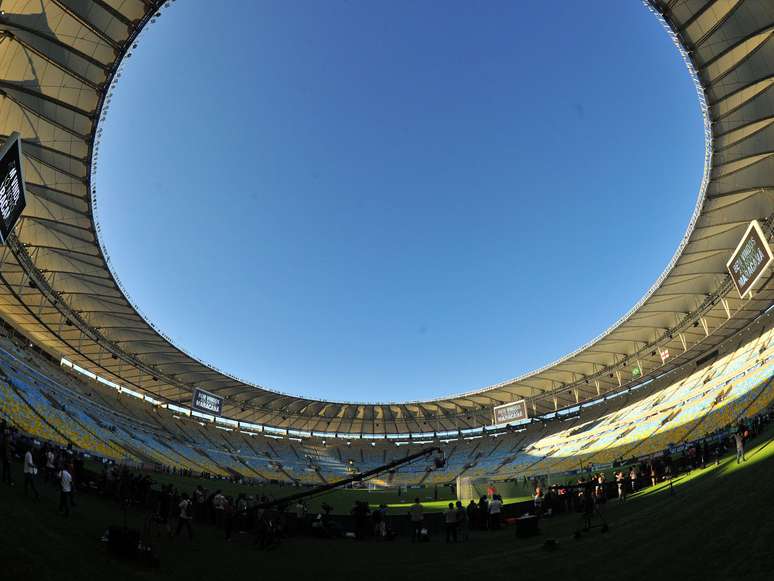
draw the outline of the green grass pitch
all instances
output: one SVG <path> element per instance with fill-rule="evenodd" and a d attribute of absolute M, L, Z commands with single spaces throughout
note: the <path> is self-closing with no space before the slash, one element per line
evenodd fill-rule
<path fill-rule="evenodd" d="M 430 543 L 412 544 L 406 537 L 390 542 L 290 538 L 269 552 L 253 548 L 247 535 L 235 535 L 231 543 L 225 543 L 219 530 L 202 526 L 195 528 L 195 540 L 157 538 L 161 568 L 150 569 L 112 557 L 99 539 L 108 525 L 122 522 L 121 512 L 115 502 L 83 495 L 69 520 L 57 515 L 57 491 L 39 482 L 42 498 L 38 503 L 24 498 L 18 477 L 16 487 L 0 486 L 0 579 L 7 580 L 180 580 L 252 578 L 278 580 L 328 579 L 409 580 L 474 580 L 506 579 L 609 580 L 774 579 L 774 440 L 773 428 L 751 443 L 747 462 L 738 466 L 733 458 L 676 479 L 671 493 L 666 483 L 637 494 L 621 506 L 615 501 L 605 504 L 604 515 L 611 527 L 606 535 L 597 529 L 574 540 L 572 533 L 580 527 L 580 517 L 571 514 L 543 520 L 539 537 L 518 540 L 510 528 L 495 532 L 472 532 L 469 542 L 446 546 L 438 530 Z M 326 498 L 341 507 L 349 506 L 356 496 L 374 497 L 369 493 L 341 491 Z M 141 530 L 145 513 L 130 512 L 129 525 Z M 558 548 L 550 552 L 541 548 L 546 538 L 558 539 Z M 390 512 L 403 512 L 403 507 L 393 507 Z M 177 484 L 194 484 L 180 479 Z"/>

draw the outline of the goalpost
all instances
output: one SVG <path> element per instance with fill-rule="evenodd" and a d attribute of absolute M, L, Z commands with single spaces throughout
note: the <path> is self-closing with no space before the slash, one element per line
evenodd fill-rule
<path fill-rule="evenodd" d="M 456 480 L 456 492 L 457 500 L 463 501 L 464 506 L 468 504 L 470 500 L 477 500 L 482 496 L 486 494 L 487 482 L 488 481 L 479 479 L 478 483 L 474 478 L 462 476 L 458 476 Z"/>

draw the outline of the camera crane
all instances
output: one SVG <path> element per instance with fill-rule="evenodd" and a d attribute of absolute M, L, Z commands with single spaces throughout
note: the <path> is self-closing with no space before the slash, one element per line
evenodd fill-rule
<path fill-rule="evenodd" d="M 390 471 L 410 463 L 421 458 L 429 456 L 435 453 L 443 453 L 439 447 L 429 447 L 420 451 L 371 470 L 361 473 L 356 474 L 351 477 L 338 482 L 324 484 L 311 489 L 257 505 L 261 508 L 268 508 L 285 505 L 295 501 L 316 496 L 345 486 L 352 483 L 366 481 L 384 472 Z"/>

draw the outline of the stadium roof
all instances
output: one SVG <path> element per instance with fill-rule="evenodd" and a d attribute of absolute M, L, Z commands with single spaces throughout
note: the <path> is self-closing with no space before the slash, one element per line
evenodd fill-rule
<path fill-rule="evenodd" d="M 331 402 L 302 398 L 247 383 L 204 363 L 174 345 L 144 317 L 122 289 L 99 239 L 98 196 L 93 179 L 99 156 L 100 121 L 109 110 L 112 91 L 144 30 L 162 15 L 169 3 L 151 0 L 3 0 L 0 27 L 0 137 L 22 133 L 29 202 L 15 233 L 0 253 L 0 315 L 54 357 L 63 357 L 104 378 L 169 402 L 188 405 L 194 385 L 225 397 L 224 415 L 244 421 L 299 430 L 363 434 L 443 431 L 490 424 L 492 406 L 526 398 L 531 413 L 545 413 L 580 402 L 683 365 L 738 331 L 773 303 L 774 289 L 769 271 L 751 299 L 739 299 L 724 266 L 750 221 L 758 218 L 771 238 L 774 207 L 774 3 L 736 0 L 655 0 L 648 4 L 683 52 L 705 116 L 706 164 L 695 211 L 680 247 L 652 288 L 625 316 L 580 349 L 540 369 L 500 384 L 433 401 L 382 403 Z M 153 147 L 142 147 L 143 163 L 153 163 Z M 662 364 L 660 349 L 668 349 L 670 357 Z"/>

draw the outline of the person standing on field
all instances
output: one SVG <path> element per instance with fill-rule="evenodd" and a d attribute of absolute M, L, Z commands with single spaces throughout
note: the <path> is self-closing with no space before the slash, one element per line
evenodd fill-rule
<path fill-rule="evenodd" d="M 45 482 L 56 482 L 55 459 L 55 454 L 51 448 L 47 448 L 44 455 L 45 459 Z"/>
<path fill-rule="evenodd" d="M 460 541 L 469 541 L 469 531 L 470 523 L 467 512 L 461 501 L 456 501 L 457 525 L 457 534 Z"/>
<path fill-rule="evenodd" d="M 412 529 L 412 543 L 420 540 L 424 520 L 423 513 L 423 507 L 418 497 L 408 510 Z"/>
<path fill-rule="evenodd" d="M 734 434 L 734 438 L 736 446 L 736 458 L 737 464 L 741 462 L 746 460 L 744 453 L 744 440 L 742 435 L 740 431 L 738 431 Z"/>
<path fill-rule="evenodd" d="M 496 494 L 489 505 L 489 526 L 490 530 L 497 530 L 500 528 L 501 520 L 501 513 L 503 504 L 500 496 Z"/>
<path fill-rule="evenodd" d="M 190 501 L 187 493 L 183 493 L 182 499 L 178 505 L 179 514 L 178 523 L 175 536 L 178 536 L 183 528 L 186 528 L 189 540 L 191 540 L 193 536 L 191 524 L 192 515 L 191 512 L 191 501 Z"/>
<path fill-rule="evenodd" d="M 37 468 L 34 461 L 31 447 L 27 449 L 24 458 L 23 472 L 24 474 L 24 493 L 27 497 L 28 490 L 32 490 L 36 501 L 39 499 L 39 494 L 35 485 L 35 477 L 37 473 Z"/>
<path fill-rule="evenodd" d="M 63 466 L 62 470 L 59 472 L 60 496 L 59 510 L 65 517 L 69 517 L 71 504 L 71 497 L 73 482 L 71 472 L 71 468 L 68 466 Z"/>
<path fill-rule="evenodd" d="M 625 477 L 623 471 L 619 470 L 615 475 L 617 486 L 618 496 L 618 500 L 622 502 L 626 500 L 625 481 Z"/>
<path fill-rule="evenodd" d="M 446 543 L 457 542 L 457 513 L 453 502 L 449 502 L 447 510 L 444 513 L 444 517 L 446 536 Z"/>

